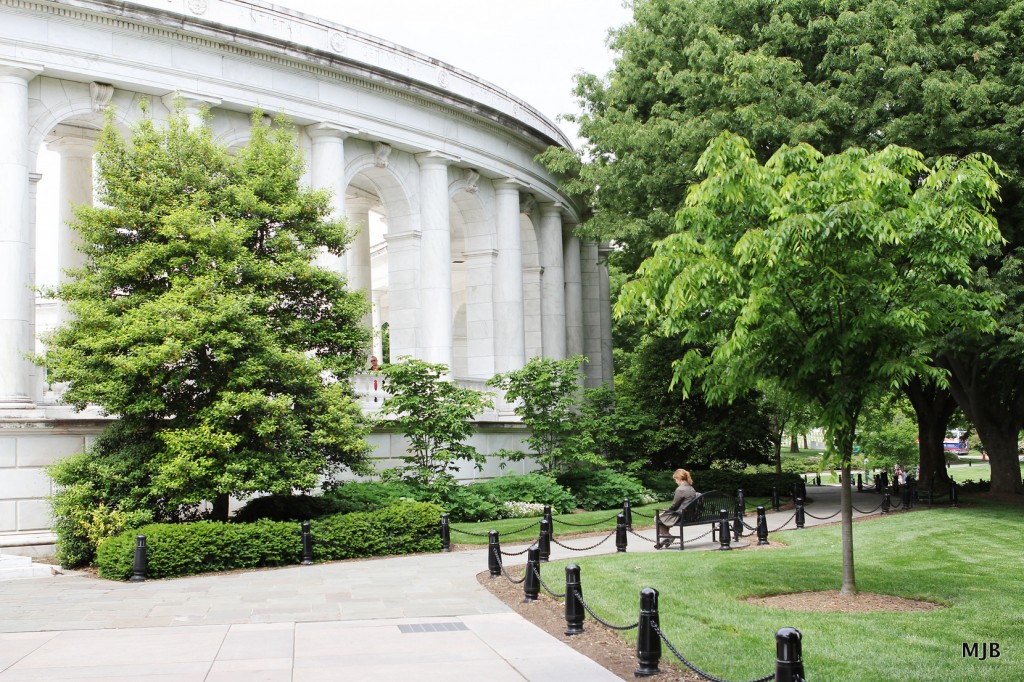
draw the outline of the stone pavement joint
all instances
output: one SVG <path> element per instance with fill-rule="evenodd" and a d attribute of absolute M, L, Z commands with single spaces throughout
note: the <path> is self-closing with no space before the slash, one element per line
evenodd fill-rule
<path fill-rule="evenodd" d="M 221 682 L 231 680 L 309 681 L 318 680 L 445 680 L 597 682 L 619 678 L 519 616 L 477 582 L 475 575 L 487 569 L 486 548 L 472 550 L 290 567 L 132 583 L 105 581 L 83 571 L 38 578 L 0 581 L 0 682 L 19 680 L 160 680 Z M 808 487 L 814 515 L 826 517 L 838 508 L 838 487 Z M 610 542 L 580 553 L 553 544 L 551 560 L 616 552 L 614 543 Z M 876 493 L 855 493 L 855 506 L 872 510 L 881 499 Z M 688 542 L 680 557 L 692 551 L 718 548 L 708 537 Z M 653 544 L 630 535 L 628 553 L 653 552 Z M 767 513 L 770 530 L 792 516 L 792 510 Z M 458 629 L 404 633 L 411 626 L 437 626 L 448 623 Z M 564 539 L 564 545 L 582 547 L 593 543 L 594 537 Z M 505 558 L 508 565 L 525 564 L 525 555 Z M 807 526 L 829 522 L 807 518 Z M 506 549 L 514 551 L 527 545 L 509 544 Z"/>

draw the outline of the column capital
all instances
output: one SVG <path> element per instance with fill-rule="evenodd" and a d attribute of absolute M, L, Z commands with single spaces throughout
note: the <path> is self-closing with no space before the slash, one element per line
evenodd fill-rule
<path fill-rule="evenodd" d="M 389 246 L 402 244 L 408 242 L 418 242 L 421 237 L 421 231 L 413 229 L 398 233 L 393 234 L 389 232 L 384 234 L 384 240 Z"/>
<path fill-rule="evenodd" d="M 360 212 L 366 212 L 375 208 L 381 204 L 377 197 L 370 196 L 360 193 L 351 194 L 346 193 L 345 201 L 346 211 L 351 213 Z"/>
<path fill-rule="evenodd" d="M 414 156 L 421 169 L 430 168 L 447 167 L 451 164 L 461 161 L 460 157 L 455 156 L 439 151 L 430 151 L 416 154 Z"/>
<path fill-rule="evenodd" d="M 29 173 L 29 182 L 33 185 L 37 184 L 43 177 L 43 174 L 39 173 L 34 173 Z"/>
<path fill-rule="evenodd" d="M 361 131 L 355 128 L 326 122 L 319 122 L 305 127 L 306 132 L 310 138 L 315 140 L 322 139 L 339 139 L 343 140 L 350 136 L 358 135 Z"/>
<path fill-rule="evenodd" d="M 168 109 L 173 110 L 179 101 L 187 109 L 193 109 L 204 107 L 210 108 L 221 105 L 223 100 L 217 97 L 186 91 L 173 91 L 162 96 L 161 100 Z"/>
<path fill-rule="evenodd" d="M 564 206 L 561 202 L 538 202 L 539 209 L 542 216 L 551 217 L 556 216 L 561 217 Z"/>
<path fill-rule="evenodd" d="M 524 190 L 529 188 L 528 184 L 515 178 L 509 177 L 502 179 L 493 181 L 493 185 L 495 192 L 500 194 L 519 193 Z"/>
<path fill-rule="evenodd" d="M 26 83 L 44 71 L 44 67 L 40 65 L 23 62 L 15 60 L 0 59 L 0 79 L 17 79 L 25 81 Z"/>
<path fill-rule="evenodd" d="M 99 130 L 61 124 L 55 127 L 54 134 L 47 136 L 45 141 L 48 149 L 59 153 L 63 155 L 85 157 L 94 154 L 96 144 L 101 134 Z"/>

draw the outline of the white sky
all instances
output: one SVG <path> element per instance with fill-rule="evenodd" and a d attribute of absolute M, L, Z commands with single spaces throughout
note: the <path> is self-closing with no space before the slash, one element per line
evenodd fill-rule
<path fill-rule="evenodd" d="M 558 115 L 577 111 L 572 95 L 573 75 L 582 70 L 603 75 L 612 67 L 613 56 L 606 46 L 607 31 L 631 21 L 631 11 L 623 6 L 622 0 L 516 0 L 507 3 L 492 0 L 270 0 L 276 4 L 353 28 L 433 57 L 488 81 L 533 106 L 554 122 Z M 570 124 L 558 123 L 574 141 L 575 129 Z"/>

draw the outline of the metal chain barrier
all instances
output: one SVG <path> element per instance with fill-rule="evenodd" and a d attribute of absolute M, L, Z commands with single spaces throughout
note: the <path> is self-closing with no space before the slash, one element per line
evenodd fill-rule
<path fill-rule="evenodd" d="M 534 568 L 534 572 L 540 584 L 543 588 L 546 591 L 552 596 L 556 598 L 564 598 L 566 595 L 566 593 L 556 593 L 546 584 L 538 570 Z"/>
<path fill-rule="evenodd" d="M 512 578 L 505 568 L 499 556 L 496 552 L 495 555 L 498 559 L 498 563 L 502 573 L 506 579 L 510 582 L 514 584 L 519 584 L 523 583 L 526 579 L 526 573 L 519 579 Z"/>
<path fill-rule="evenodd" d="M 869 511 L 865 511 L 860 509 L 855 506 L 851 506 L 853 510 L 859 513 L 866 514 L 871 514 L 880 509 L 884 504 L 880 502 L 878 506 L 873 509 Z"/>
<path fill-rule="evenodd" d="M 464 535 L 475 537 L 488 537 L 488 533 L 477 533 L 461 530 L 453 526 L 449 526 L 450 530 L 454 532 L 460 533 Z"/>
<path fill-rule="evenodd" d="M 584 608 L 596 621 L 609 628 L 614 630 L 625 631 L 636 629 L 639 625 L 639 621 L 631 625 L 625 626 L 617 626 L 606 621 L 596 614 L 584 600 L 582 595 L 579 591 L 575 591 L 574 594 Z"/>
<path fill-rule="evenodd" d="M 516 556 L 520 556 L 524 554 L 529 551 L 530 547 L 530 546 L 521 551 L 517 552 L 506 552 L 503 550 L 499 550 L 503 556 L 508 556 L 512 557 Z"/>
<path fill-rule="evenodd" d="M 712 682 L 728 682 L 728 681 L 709 674 L 701 670 L 685 658 L 667 638 L 662 632 L 656 623 L 652 622 L 651 626 L 660 638 L 675 656 L 696 674 Z M 775 672 L 769 675 L 750 682 L 768 682 L 775 679 Z"/>
<path fill-rule="evenodd" d="M 755 531 L 756 533 L 756 526 L 752 526 L 741 520 L 742 525 L 747 529 L 751 531 Z"/>
<path fill-rule="evenodd" d="M 656 518 L 654 514 L 650 515 L 645 514 L 636 510 L 637 509 L 631 509 L 631 515 L 638 516 L 642 518 L 652 519 Z"/>
<path fill-rule="evenodd" d="M 540 521 L 536 521 L 517 530 L 507 531 L 502 531 L 501 534 L 502 537 L 507 537 L 507 536 L 523 532 L 532 528 L 540 525 Z"/>
<path fill-rule="evenodd" d="M 610 538 L 615 535 L 614 531 L 600 541 L 593 545 L 587 547 L 577 548 L 568 546 L 560 542 L 555 538 L 551 536 L 550 540 L 559 546 L 572 551 L 587 551 L 595 548 L 607 541 Z"/>
<path fill-rule="evenodd" d="M 796 513 L 795 513 L 785 522 L 780 526 L 775 529 L 769 532 L 772 533 L 778 532 L 784 529 L 789 523 L 795 519 Z"/>
<path fill-rule="evenodd" d="M 593 523 L 579 524 L 563 521 L 559 519 L 555 518 L 551 519 L 556 523 L 576 527 L 589 527 L 598 525 L 612 521 L 617 520 L 617 515 L 607 519 L 598 521 Z"/>
<path fill-rule="evenodd" d="M 841 510 L 837 510 L 836 512 L 829 516 L 823 517 L 816 516 L 805 510 L 805 515 L 811 518 L 818 520 L 827 520 L 833 518 L 841 513 Z"/>
<path fill-rule="evenodd" d="M 627 529 L 628 533 L 648 542 L 657 542 L 656 539 L 649 538 L 642 535 L 634 531 Z"/>
<path fill-rule="evenodd" d="M 686 539 L 689 541 L 699 540 L 709 535 L 717 529 L 714 525 L 713 527 L 704 533 L 695 537 Z"/>

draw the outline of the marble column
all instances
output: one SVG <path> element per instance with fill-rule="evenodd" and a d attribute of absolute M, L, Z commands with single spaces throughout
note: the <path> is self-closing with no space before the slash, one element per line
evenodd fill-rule
<path fill-rule="evenodd" d="M 584 354 L 582 286 L 580 252 L 580 241 L 575 232 L 575 225 L 566 225 L 563 231 L 563 246 L 565 287 L 566 351 L 568 357 Z"/>
<path fill-rule="evenodd" d="M 319 189 L 328 189 L 331 193 L 331 213 L 329 217 L 336 220 L 345 216 L 345 162 L 344 142 L 351 130 L 328 123 L 318 123 L 306 127 L 306 131 L 312 141 L 310 160 L 310 181 L 313 187 Z M 317 257 L 317 265 L 342 275 L 347 275 L 346 257 L 342 255 L 330 254 L 325 251 Z"/>
<path fill-rule="evenodd" d="M 25 357 L 35 351 L 34 334 L 34 301 L 31 227 L 29 162 L 28 84 L 43 68 L 0 59 L 0 185 L 0 405 L 15 406 L 28 406 L 32 404 L 33 384 L 33 366 Z"/>
<path fill-rule="evenodd" d="M 494 294 L 495 344 L 495 369 L 497 373 L 520 369 L 525 365 L 525 341 L 522 250 L 520 232 L 520 197 L 521 183 L 512 179 L 494 182 L 496 201 L 496 219 L 497 255 L 495 261 Z"/>
<path fill-rule="evenodd" d="M 100 131 L 62 125 L 57 127 L 54 136 L 47 140 L 47 148 L 60 154 L 60 176 L 59 221 L 57 232 L 57 260 L 60 283 L 67 281 L 67 271 L 83 266 L 86 258 L 80 250 L 80 240 L 77 233 L 69 226 L 74 219 L 74 206 L 93 204 L 93 155 Z M 61 304 L 58 319 L 61 324 L 69 320 L 65 307 Z"/>
<path fill-rule="evenodd" d="M 494 248 L 475 251 L 464 252 L 464 269 L 466 281 L 467 370 L 468 376 L 473 378 L 488 379 L 495 374 L 495 323 L 493 293 L 493 279 L 497 254 Z"/>
<path fill-rule="evenodd" d="M 542 319 L 542 340 L 543 356 L 557 360 L 566 358 L 566 321 L 561 204 L 541 204 L 540 247 L 540 259 L 543 270 L 542 277 L 541 309 Z"/>
<path fill-rule="evenodd" d="M 419 288 L 420 270 L 420 234 L 418 230 L 411 229 L 398 233 L 388 232 L 385 236 L 388 259 L 388 318 L 390 342 L 390 358 L 393 363 L 403 356 L 417 357 L 418 344 L 418 314 L 421 298 Z"/>
<path fill-rule="evenodd" d="M 598 257 L 597 243 L 583 240 L 581 250 L 581 267 L 583 310 L 583 328 L 584 354 L 590 359 L 585 368 L 588 387 L 600 386 L 603 382 L 603 367 L 601 359 L 601 331 L 600 290 L 597 261 Z"/>
<path fill-rule="evenodd" d="M 347 267 L 349 288 L 355 291 L 363 291 L 367 302 L 371 307 L 371 311 L 367 313 L 363 320 L 365 326 L 373 328 L 372 306 L 373 302 L 373 292 L 370 247 L 369 211 L 377 203 L 375 199 L 361 196 L 356 198 L 346 196 L 344 209 L 346 213 L 349 227 L 354 234 L 347 251 Z"/>
<path fill-rule="evenodd" d="M 415 156 L 420 168 L 420 279 L 421 305 L 419 323 L 419 357 L 428 362 L 445 364 L 451 373 L 453 369 L 453 336 L 451 240 L 448 166 L 452 160 L 436 153 L 426 153 Z"/>
<path fill-rule="evenodd" d="M 607 260 L 612 248 L 607 244 L 602 244 L 598 250 L 598 280 L 599 298 L 598 302 L 600 314 L 601 326 L 600 336 L 601 346 L 602 382 L 610 387 L 614 379 L 612 327 L 612 319 L 610 301 L 610 278 Z"/>

